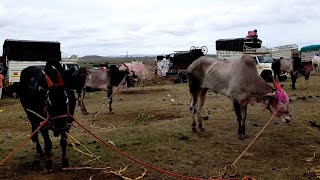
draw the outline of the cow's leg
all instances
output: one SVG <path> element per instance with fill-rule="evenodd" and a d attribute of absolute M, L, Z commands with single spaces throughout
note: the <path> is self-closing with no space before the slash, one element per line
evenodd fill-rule
<path fill-rule="evenodd" d="M 83 89 L 79 92 L 78 93 L 78 103 L 80 107 L 82 114 L 86 115 L 89 114 L 86 108 L 84 103 L 84 99 L 86 91 L 85 88 Z"/>
<path fill-rule="evenodd" d="M 72 91 L 68 91 L 69 106 L 69 113 L 72 115 L 74 115 L 74 113 L 76 105 L 76 99 L 75 95 Z"/>
<path fill-rule="evenodd" d="M 50 140 L 48 129 L 45 129 L 41 130 L 41 133 L 43 137 L 45 146 L 44 151 L 45 149 L 45 167 L 46 171 L 51 171 L 52 167 L 51 153 L 52 145 L 51 138 Z"/>
<path fill-rule="evenodd" d="M 245 123 L 247 112 L 247 108 L 246 104 L 245 106 L 240 106 L 239 102 L 235 100 L 234 99 L 233 104 L 234 110 L 236 114 L 238 123 L 238 135 L 241 140 L 242 140 L 246 138 L 245 131 Z"/>
<path fill-rule="evenodd" d="M 112 103 L 113 89 L 112 87 L 108 87 L 107 90 L 108 97 L 107 95 L 108 99 L 109 105 L 109 112 L 112 112 Z"/>
<path fill-rule="evenodd" d="M 41 157 L 43 156 L 43 151 L 41 146 L 39 142 L 38 135 L 38 133 L 35 133 L 33 137 L 32 135 L 32 140 L 35 146 L 36 151 L 38 156 Z M 32 128 L 32 132 L 34 132 L 38 127 L 38 123 L 32 122 L 31 121 Z"/>
<path fill-rule="evenodd" d="M 69 167 L 69 162 L 67 156 L 67 150 L 66 152 L 67 146 L 67 137 L 66 133 L 62 133 L 61 135 L 60 144 L 62 152 L 62 157 L 61 161 L 62 167 Z"/>
<path fill-rule="evenodd" d="M 142 85 L 142 93 L 144 93 L 144 81 L 145 80 L 141 79 Z"/>
<path fill-rule="evenodd" d="M 198 124 L 198 128 L 202 131 L 204 131 L 204 128 L 202 126 L 201 115 L 201 111 L 203 106 L 205 102 L 206 96 L 208 90 L 207 88 L 203 88 L 201 92 L 198 100 L 197 111 L 196 109 L 197 114 Z"/>
<path fill-rule="evenodd" d="M 292 90 L 295 90 L 296 89 L 295 84 L 297 79 L 298 73 L 296 72 L 291 72 L 293 71 L 290 72 L 292 84 L 291 87 L 292 85 Z"/>
<path fill-rule="evenodd" d="M 192 114 L 192 128 L 193 132 L 197 133 L 195 132 L 197 132 L 196 125 L 195 116 L 197 112 L 197 101 L 198 101 L 201 89 L 200 90 L 194 91 L 191 93 L 191 95 L 190 110 Z"/>

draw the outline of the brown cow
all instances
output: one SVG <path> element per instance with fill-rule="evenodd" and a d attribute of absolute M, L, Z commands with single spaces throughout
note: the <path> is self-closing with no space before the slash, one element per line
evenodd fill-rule
<path fill-rule="evenodd" d="M 231 99 L 237 118 L 239 124 L 238 133 L 241 139 L 245 139 L 245 121 L 247 113 L 247 106 L 250 101 L 264 102 L 267 109 L 274 113 L 284 122 L 289 122 L 291 118 L 290 119 L 288 108 L 289 101 L 288 97 L 277 81 L 275 84 L 276 91 L 272 93 L 272 87 L 265 81 L 261 78 L 257 72 L 255 59 L 248 55 L 243 55 L 240 60 L 221 60 L 205 56 L 200 57 L 189 66 L 187 70 L 187 75 L 191 97 L 190 109 L 193 115 L 192 116 L 193 121 L 192 126 L 192 131 L 197 132 L 196 128 L 195 115 L 197 115 L 198 127 L 200 130 L 204 130 L 202 126 L 200 113 L 206 97 L 206 94 L 209 89 L 214 92 L 222 94 Z"/>

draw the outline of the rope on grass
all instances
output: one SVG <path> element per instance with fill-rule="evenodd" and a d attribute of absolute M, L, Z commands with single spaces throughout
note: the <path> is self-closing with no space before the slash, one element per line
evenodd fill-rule
<path fill-rule="evenodd" d="M 34 134 L 38 133 L 38 132 L 49 120 L 49 118 L 48 118 L 46 119 L 44 120 L 46 121 L 41 122 L 39 127 L 34 131 L 33 131 L 29 137 L 24 140 L 26 141 L 24 141 L 19 145 L 5 158 L 0 162 L 0 166 L 6 161 L 12 157 L 19 149 L 25 145 L 28 141 L 29 140 L 34 136 Z"/>
<path fill-rule="evenodd" d="M 100 162 L 101 164 L 105 164 L 99 159 L 101 157 L 96 156 L 87 148 L 80 142 L 68 133 L 66 133 L 69 138 L 70 138 L 78 144 L 82 146 L 88 153 L 86 153 L 77 149 L 78 148 L 74 147 L 76 145 L 73 145 L 73 148 L 79 152 L 91 157 L 94 157 L 94 159 L 89 161 L 90 162 L 96 160 Z M 86 163 L 88 163 L 87 161 Z"/>
<path fill-rule="evenodd" d="M 236 175 L 237 173 L 237 168 L 236 164 L 240 159 L 253 144 L 260 135 L 268 125 L 271 121 L 273 119 L 274 115 L 271 116 L 271 117 L 265 125 L 255 137 L 246 148 L 238 157 L 232 164 L 228 165 L 225 167 L 224 167 L 223 171 L 219 172 L 221 173 L 221 178 L 222 178 L 227 174 L 231 177 Z M 232 170 L 233 168 L 233 172 L 231 172 Z"/>
<path fill-rule="evenodd" d="M 101 107 L 98 111 L 93 118 L 92 123 L 92 124 L 96 124 L 94 122 L 96 118 L 101 111 L 107 103 L 118 90 L 120 86 L 120 84 L 121 86 L 123 82 L 124 84 L 124 81 L 127 76 L 127 74 L 121 81 L 117 87 L 113 92 L 109 98 L 103 103 Z"/>
<path fill-rule="evenodd" d="M 174 177 L 182 179 L 197 180 L 204 180 L 204 178 L 199 178 L 188 176 L 183 175 L 175 173 L 161 169 L 157 167 L 151 165 L 141 160 L 140 160 L 128 155 L 125 153 L 121 151 L 111 144 L 105 141 L 96 135 L 86 128 L 79 122 L 75 119 L 74 118 L 74 122 L 77 123 L 77 124 L 91 135 L 101 142 L 104 145 L 115 151 L 126 158 L 144 166 L 144 167 L 149 168 L 162 174 L 165 174 Z M 238 180 L 238 178 L 229 178 L 229 180 Z M 209 178 L 208 180 L 214 180 L 213 178 Z M 94 177 L 93 176 L 89 178 L 91 179 L 90 180 Z M 219 180 L 222 180 L 222 178 L 219 178 Z"/>
<path fill-rule="evenodd" d="M 98 160 L 101 164 L 105 164 L 99 159 L 100 157 L 95 156 L 92 152 L 76 139 L 68 133 L 67 134 L 66 132 L 67 136 L 80 145 L 88 152 L 91 154 L 86 153 L 82 151 L 77 148 L 76 147 L 74 144 L 72 144 L 73 148 L 74 149 L 82 154 L 84 154 L 90 157 L 94 157 L 94 159 L 87 162 L 84 163 L 86 163 L 91 162 L 95 160 Z M 25 109 L 28 111 L 32 113 L 38 117 L 44 120 L 46 120 L 45 118 L 33 111 L 29 109 Z M 47 127 L 43 127 L 45 128 L 49 127 L 48 125 Z"/>
<path fill-rule="evenodd" d="M 305 125 L 301 122 L 294 118 L 290 115 L 291 118 L 298 123 L 304 127 L 308 129 L 316 134 L 320 135 L 320 132 L 313 129 Z"/>

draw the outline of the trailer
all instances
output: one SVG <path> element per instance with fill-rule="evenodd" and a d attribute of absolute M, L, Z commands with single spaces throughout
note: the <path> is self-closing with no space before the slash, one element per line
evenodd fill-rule
<path fill-rule="evenodd" d="M 80 67 L 77 62 L 77 58 L 72 57 L 64 57 L 62 61 L 60 46 L 60 42 L 56 41 L 41 41 L 21 40 L 5 39 L 3 46 L 3 55 L 2 57 L 3 61 L 3 65 L 2 65 L 5 70 L 4 77 L 5 75 L 4 95 L 10 96 L 14 93 L 18 93 L 18 88 L 20 80 L 21 71 L 25 68 L 29 66 L 45 65 L 47 61 L 59 61 L 62 65 L 65 70 L 73 68 L 76 70 Z"/>
<path fill-rule="evenodd" d="M 185 51 L 174 51 L 173 53 L 164 55 L 160 55 L 156 57 L 155 62 L 155 74 L 159 76 L 168 77 L 173 77 L 175 82 L 178 83 L 182 82 L 186 82 L 186 73 L 185 73 L 188 66 L 194 61 L 200 57 L 203 56 L 207 55 L 209 49 L 205 46 L 199 47 L 191 46 L 189 50 Z"/>
<path fill-rule="evenodd" d="M 319 55 L 320 55 L 320 44 L 316 44 L 318 45 L 311 45 L 302 47 L 300 51 L 300 55 L 302 60 L 302 62 L 310 62 L 314 56 Z"/>
<path fill-rule="evenodd" d="M 271 49 L 271 55 L 273 59 L 280 59 L 281 57 L 285 59 L 290 59 L 294 58 L 294 57 L 299 55 L 298 45 L 296 44 L 288 44 L 290 45 L 285 45 L 279 46 L 272 48 Z"/>

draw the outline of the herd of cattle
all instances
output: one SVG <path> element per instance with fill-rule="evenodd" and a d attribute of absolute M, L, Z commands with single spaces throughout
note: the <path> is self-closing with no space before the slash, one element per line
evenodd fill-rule
<path fill-rule="evenodd" d="M 50 128 L 45 128 L 40 131 L 44 139 L 44 152 L 38 140 L 37 133 L 32 139 L 38 154 L 45 157 L 45 168 L 50 170 L 52 167 L 51 152 L 52 146 L 48 131 L 50 129 L 53 131 L 55 136 L 61 135 L 61 139 L 60 143 L 62 150 L 62 158 L 61 160 L 63 168 L 69 166 L 66 150 L 67 145 L 66 136 L 72 122 L 74 112 L 76 105 L 75 90 L 78 94 L 78 98 L 82 113 L 86 114 L 87 110 L 83 102 L 86 86 L 107 91 L 109 103 L 109 111 L 112 111 L 112 103 L 113 87 L 123 83 L 128 82 L 129 74 L 132 73 L 132 68 L 125 64 L 120 69 L 114 65 L 104 71 L 81 68 L 77 71 L 71 70 L 64 70 L 59 62 L 52 61 L 48 61 L 46 66 L 34 66 L 24 69 L 21 74 L 20 83 L 20 101 L 31 123 L 33 132 L 43 120 L 32 112 L 35 112 L 45 118 L 50 119 L 46 125 Z M 250 55 L 244 55 L 239 61 L 219 60 L 214 58 L 203 56 L 194 61 L 187 69 L 187 75 L 191 100 L 190 109 L 192 113 L 192 131 L 197 132 L 196 121 L 197 120 L 199 130 L 204 130 L 201 122 L 200 113 L 205 100 L 207 91 L 210 90 L 230 98 L 239 124 L 238 133 L 240 139 L 246 138 L 245 129 L 245 122 L 247 114 L 247 105 L 252 102 L 258 102 L 264 104 L 266 109 L 277 116 L 284 122 L 290 122 L 290 116 L 288 106 L 290 100 L 278 81 L 278 76 L 281 71 L 285 71 L 291 74 L 291 77 L 297 76 L 301 69 L 307 78 L 311 70 L 309 65 L 303 66 L 300 59 L 288 60 L 276 60 L 273 66 L 275 76 L 273 87 L 261 78 L 257 72 L 255 61 Z M 142 78 L 140 73 L 136 73 L 136 76 Z M 151 75 L 149 72 L 144 75 Z M 295 88 L 295 84 L 291 87 Z"/>

